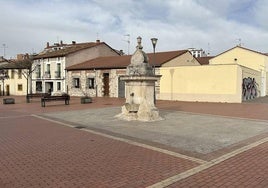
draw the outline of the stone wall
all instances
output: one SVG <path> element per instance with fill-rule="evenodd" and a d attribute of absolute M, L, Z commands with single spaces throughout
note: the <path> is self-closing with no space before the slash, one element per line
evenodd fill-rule
<path fill-rule="evenodd" d="M 109 73 L 109 97 L 118 97 L 118 82 L 119 76 L 124 75 L 126 71 L 121 69 L 108 69 L 106 70 L 95 70 L 97 71 L 92 70 L 72 71 L 68 71 L 68 77 L 67 81 L 68 87 L 68 93 L 72 96 L 83 96 L 86 94 L 93 97 L 97 96 L 102 98 L 104 89 L 103 76 L 104 73 Z M 87 79 L 88 78 L 94 78 L 95 80 L 95 88 L 93 89 L 89 89 L 86 87 Z M 74 86 L 73 79 L 75 78 L 79 78 L 80 82 L 80 88 L 75 88 Z"/>
<path fill-rule="evenodd" d="M 110 73 L 110 97 L 118 97 L 118 78 L 119 76 L 117 75 L 117 71 L 115 70 L 111 70 Z"/>

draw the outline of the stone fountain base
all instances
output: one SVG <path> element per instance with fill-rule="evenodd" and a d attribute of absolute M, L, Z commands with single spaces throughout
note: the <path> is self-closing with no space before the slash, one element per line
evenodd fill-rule
<path fill-rule="evenodd" d="M 126 90 L 126 101 L 125 105 L 122 106 L 122 112 L 116 116 L 118 118 L 129 121 L 135 120 L 142 121 L 158 121 L 164 119 L 159 116 L 159 112 L 154 103 L 155 103 L 155 82 L 161 77 L 159 76 L 125 76 L 121 78 L 125 82 Z"/>
<path fill-rule="evenodd" d="M 123 106 L 122 107 L 122 111 L 120 114 L 116 115 L 116 117 L 123 120 L 132 121 L 134 120 L 148 122 L 155 121 L 159 121 L 164 119 L 161 116 L 160 118 L 159 112 L 157 108 L 152 108 L 147 106 L 146 102 L 145 102 L 140 105 L 139 106 L 137 110 L 133 111 L 129 109 L 130 104 L 126 104 Z"/>

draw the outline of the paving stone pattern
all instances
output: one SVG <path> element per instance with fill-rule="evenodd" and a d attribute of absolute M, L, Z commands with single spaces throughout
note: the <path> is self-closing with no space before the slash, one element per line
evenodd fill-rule
<path fill-rule="evenodd" d="M 231 187 L 235 188 L 239 187 L 244 188 L 263 188 L 268 187 L 268 144 L 267 142 L 250 150 L 240 154 L 221 163 L 187 178 L 171 185 L 167 187 L 171 188 L 197 187 Z"/>
<path fill-rule="evenodd" d="M 67 112 L 75 112 L 92 109 L 105 109 L 112 107 L 121 107 L 124 103 L 124 99 L 110 98 L 93 98 L 93 103 L 87 104 L 80 104 L 80 98 L 72 98 L 69 105 L 55 102 L 51 102 L 46 108 L 42 108 L 38 100 L 27 103 L 25 97 L 13 96 L 17 104 L 9 105 L 0 104 L 0 188 L 136 188 L 152 187 L 157 188 L 168 187 L 172 188 L 183 187 L 203 188 L 210 187 L 233 187 L 264 188 L 268 187 L 268 135 L 266 127 L 268 123 L 268 97 L 257 100 L 258 104 L 253 102 L 238 104 L 216 103 L 196 103 L 173 101 L 157 101 L 158 109 L 173 112 L 194 113 L 205 118 L 204 114 L 215 119 L 219 116 L 220 122 L 229 122 L 230 126 L 237 126 L 240 121 L 247 123 L 249 132 L 243 138 L 239 132 L 239 138 L 229 145 L 225 145 L 220 149 L 215 151 L 193 156 L 191 152 L 180 153 L 184 150 L 176 150 L 172 147 L 168 147 L 141 139 L 136 134 L 126 138 L 121 134 L 112 134 L 110 129 L 106 132 L 91 126 L 86 130 L 70 127 L 81 124 L 70 122 L 65 119 L 58 119 L 54 117 L 50 119 L 40 118 L 49 113 L 53 114 Z M 202 163 L 198 163 L 195 159 L 202 156 Z M 77 114 L 75 118 L 82 120 L 81 114 Z M 97 125 L 103 120 L 99 118 L 99 122 L 91 121 Z M 158 137 L 164 136 L 156 131 Z M 231 121 L 237 118 L 243 118 L 236 121 Z M 4 98 L 0 96 L 0 102 Z M 249 130 L 255 130 L 254 134 Z M 201 123 L 196 120 L 196 124 Z M 135 130 L 135 125 L 131 128 Z M 126 141 L 131 138 L 130 142 Z"/>
<path fill-rule="evenodd" d="M 135 146 L 111 139 L 106 138 L 73 128 L 66 127 L 42 120 L 35 117 L 24 117 L 8 119 L 10 118 L 1 119 L 0 131 L 0 187 L 12 188 L 45 187 L 125 187 L 142 187 L 149 185 L 173 175 L 184 171 L 193 167 L 197 166 L 197 163 L 183 159 L 165 155 L 161 153 Z"/>

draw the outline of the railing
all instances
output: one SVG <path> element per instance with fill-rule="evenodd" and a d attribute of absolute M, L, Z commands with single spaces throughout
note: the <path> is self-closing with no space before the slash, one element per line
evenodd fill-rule
<path fill-rule="evenodd" d="M 51 78 L 51 75 L 49 71 L 47 71 L 46 73 L 45 71 L 44 78 Z"/>
<path fill-rule="evenodd" d="M 36 78 L 41 78 L 41 72 L 37 72 L 36 74 Z"/>
<path fill-rule="evenodd" d="M 61 72 L 59 71 L 55 71 L 55 78 L 61 78 Z"/>

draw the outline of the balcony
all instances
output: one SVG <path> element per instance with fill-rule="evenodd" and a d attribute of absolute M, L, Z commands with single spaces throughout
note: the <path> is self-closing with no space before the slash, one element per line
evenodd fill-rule
<path fill-rule="evenodd" d="M 45 80 L 46 79 L 50 79 L 51 77 L 50 71 L 46 71 L 44 75 Z"/>
<path fill-rule="evenodd" d="M 41 72 L 36 72 L 35 78 L 36 77 L 38 79 L 42 78 L 41 77 Z"/>
<path fill-rule="evenodd" d="M 61 78 L 61 71 L 55 71 L 55 78 Z"/>

